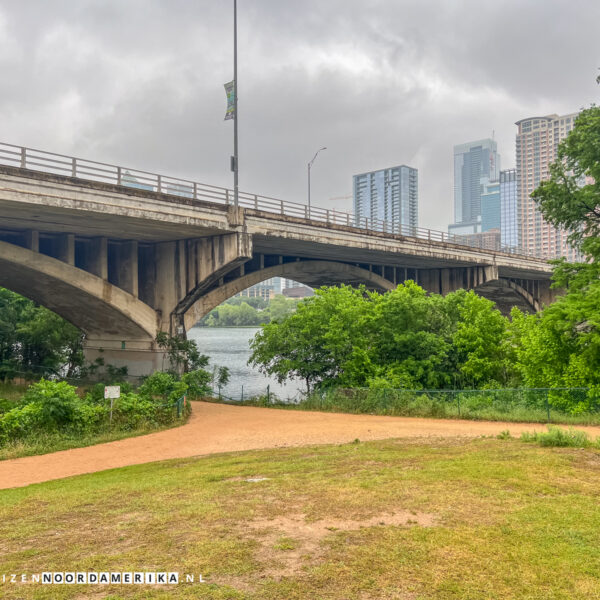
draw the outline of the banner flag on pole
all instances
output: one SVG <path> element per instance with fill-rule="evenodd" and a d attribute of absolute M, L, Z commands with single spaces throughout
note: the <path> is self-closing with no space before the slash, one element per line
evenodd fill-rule
<path fill-rule="evenodd" d="M 224 120 L 234 119 L 235 113 L 235 101 L 234 84 L 234 80 L 223 85 L 225 89 L 227 100 L 227 105 L 226 114 Z"/>

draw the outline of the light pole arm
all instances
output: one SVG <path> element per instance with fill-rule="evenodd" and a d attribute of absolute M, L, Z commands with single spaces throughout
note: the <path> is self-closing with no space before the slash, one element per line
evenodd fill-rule
<path fill-rule="evenodd" d="M 325 147 L 321 147 L 315 154 L 311 161 L 307 164 L 308 180 L 308 218 L 310 218 L 311 198 L 311 189 L 310 174 L 312 165 L 321 151 L 328 149 Z"/>

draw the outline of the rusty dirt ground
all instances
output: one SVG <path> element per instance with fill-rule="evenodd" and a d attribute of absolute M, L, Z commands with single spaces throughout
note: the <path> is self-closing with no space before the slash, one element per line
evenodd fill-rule
<path fill-rule="evenodd" d="M 170 459 L 256 449 L 311 445 L 345 443 L 358 439 L 362 441 L 391 438 L 424 437 L 471 437 L 495 435 L 508 428 L 513 436 L 525 431 L 545 430 L 545 426 L 541 424 L 415 418 L 311 412 L 193 402 L 192 414 L 186 425 L 151 434 L 88 447 L 56 452 L 51 454 L 0 461 L 0 489 L 24 486 L 40 482 L 130 465 Z M 578 427 L 593 436 L 600 436 L 600 427 Z"/>

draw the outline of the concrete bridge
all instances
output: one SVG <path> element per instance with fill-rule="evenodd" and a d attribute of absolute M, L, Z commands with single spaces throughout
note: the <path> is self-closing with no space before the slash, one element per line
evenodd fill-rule
<path fill-rule="evenodd" d="M 49 308 L 84 331 L 86 356 L 90 360 L 102 355 L 107 363 L 127 366 L 132 377 L 162 366 L 163 357 L 154 340 L 159 330 L 182 335 L 214 307 L 249 286 L 277 275 L 313 286 L 347 283 L 385 291 L 410 278 L 430 292 L 445 294 L 460 288 L 471 289 L 495 301 L 504 313 L 514 305 L 533 312 L 552 300 L 550 281 L 551 268 L 543 259 L 459 245 L 438 232 L 414 230 L 407 233 L 384 223 L 354 223 L 352 215 L 313 208 L 309 215 L 303 205 L 243 193 L 236 208 L 228 190 L 106 165 L 40 153 L 18 148 L 6 160 L 0 148 L 0 197 L 0 284 Z"/>

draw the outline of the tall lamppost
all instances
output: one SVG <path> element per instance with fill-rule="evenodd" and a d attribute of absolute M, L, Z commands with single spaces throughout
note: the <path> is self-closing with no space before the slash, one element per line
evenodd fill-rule
<path fill-rule="evenodd" d="M 308 164 L 308 214 L 310 219 L 311 197 L 311 181 L 310 177 L 312 165 L 320 152 L 327 149 L 326 147 L 322 147 L 317 151 L 312 159 Z"/>

